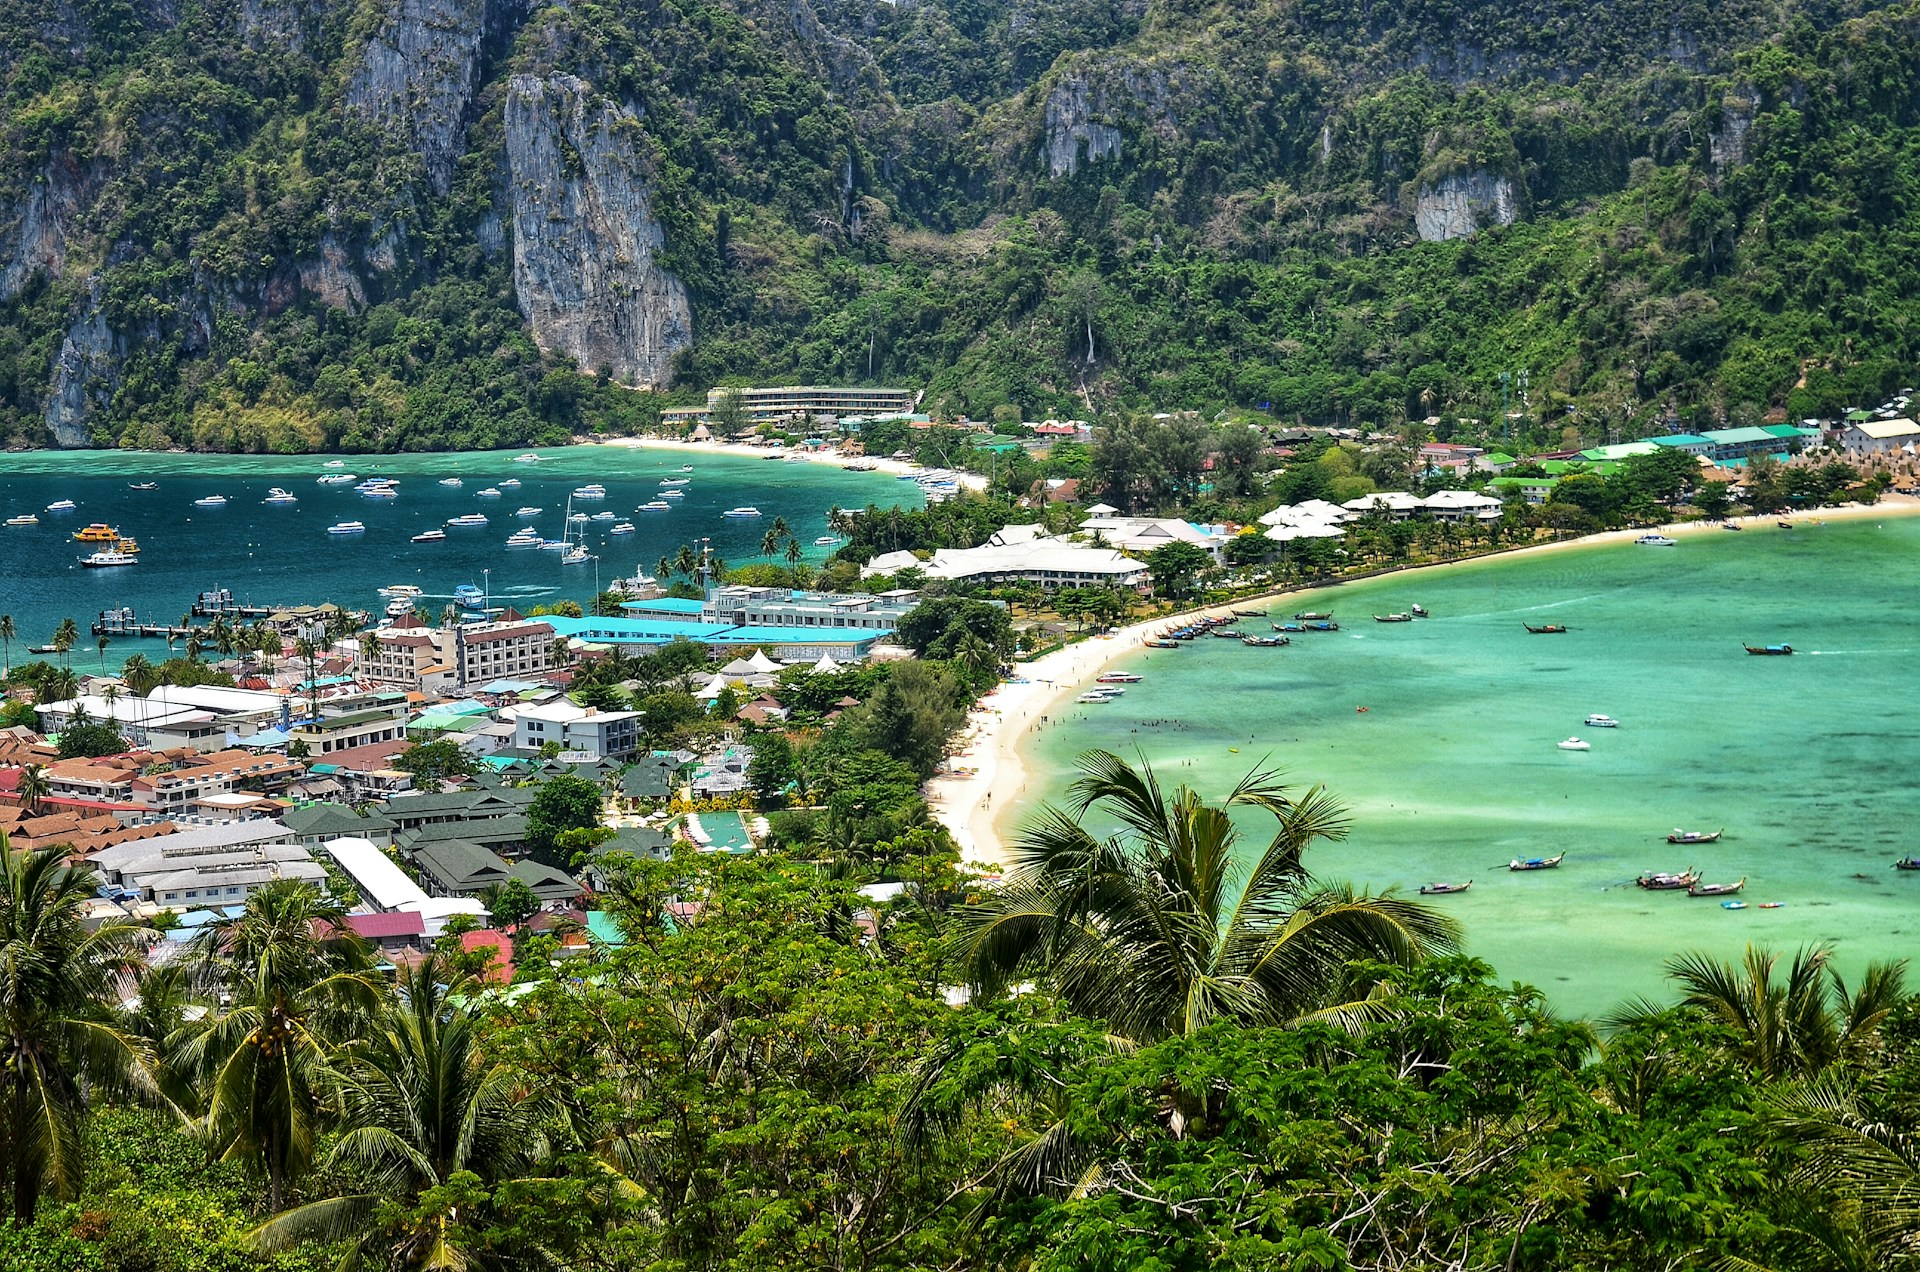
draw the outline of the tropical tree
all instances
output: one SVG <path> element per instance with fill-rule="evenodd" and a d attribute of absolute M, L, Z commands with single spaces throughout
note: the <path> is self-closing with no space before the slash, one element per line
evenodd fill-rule
<path fill-rule="evenodd" d="M 133 693 L 143 696 L 150 692 L 158 683 L 158 677 L 150 660 L 143 654 L 136 653 L 128 657 L 122 666 L 121 673 L 122 678 Z"/>
<path fill-rule="evenodd" d="M 102 675 L 106 675 L 105 653 L 111 642 L 109 637 L 104 634 L 96 637 L 96 647 Z"/>
<path fill-rule="evenodd" d="M 37 813 L 40 801 L 50 793 L 51 787 L 44 765 L 28 764 L 22 768 L 16 789 L 16 794 L 22 811 L 29 817 Z"/>
<path fill-rule="evenodd" d="M 989 997 L 1020 981 L 1043 976 L 1076 1013 L 1104 1020 L 1115 1034 L 1140 1041 L 1193 1033 L 1220 1019 L 1272 1025 L 1335 1007 L 1351 986 L 1355 961 L 1407 964 L 1456 948 L 1459 933 L 1451 920 L 1414 901 L 1319 881 L 1305 869 L 1304 854 L 1313 843 L 1345 838 L 1347 814 L 1322 786 L 1293 795 L 1273 770 L 1253 770 L 1216 806 L 1183 784 L 1169 795 L 1150 766 L 1135 767 L 1108 751 L 1083 753 L 1067 805 L 1046 807 L 1010 844 L 1011 871 L 992 899 L 960 916 L 959 951 L 975 984 Z M 1247 860 L 1230 810 L 1256 808 L 1274 818 L 1274 833 L 1265 848 Z M 1084 825 L 1094 814 L 1119 821 L 1119 830 L 1102 839 Z"/>
<path fill-rule="evenodd" d="M 78 640 L 79 632 L 76 621 L 69 616 L 62 619 L 56 628 L 51 642 L 64 660 Z"/>
<path fill-rule="evenodd" d="M 179 1041 L 179 1063 L 199 1078 L 206 1104 L 199 1126 L 214 1156 L 242 1163 L 267 1179 L 270 1209 L 281 1210 L 289 1182 L 311 1166 L 318 1128 L 319 1092 L 327 1059 L 337 1041 L 351 1036 L 380 997 L 366 947 L 344 925 L 342 911 L 304 881 L 274 881 L 254 892 L 240 915 L 210 926 L 195 957 L 203 978 L 224 991 L 223 1003 L 189 1026 Z"/>
<path fill-rule="evenodd" d="M 1677 956 L 1667 962 L 1668 975 L 1681 986 L 1681 1006 L 1700 1011 L 1729 1029 L 1738 1041 L 1740 1058 L 1765 1079 L 1815 1075 L 1836 1064 L 1859 1059 L 1904 995 L 1904 962 L 1869 964 L 1856 991 L 1850 990 L 1831 965 L 1832 947 L 1820 943 L 1795 952 L 1782 979 L 1776 979 L 1782 956 L 1763 947 L 1749 945 L 1740 966 L 1696 953 Z M 1608 1022 L 1619 1028 L 1656 1016 L 1666 1008 L 1644 1001 L 1631 1002 L 1611 1015 Z"/>
<path fill-rule="evenodd" d="M 92 867 L 68 867 L 63 848 L 14 852 L 0 832 L 0 1044 L 6 1059 L 0 1067 L 0 1184 L 8 1189 L 13 1225 L 30 1224 L 43 1194 L 70 1197 L 80 1189 L 84 1167 L 82 1124 L 90 1094 L 118 1087 L 153 1090 L 139 1043 L 112 1023 L 105 1006 L 111 979 L 141 962 L 141 929 L 112 922 L 89 932 L 81 920 L 81 904 L 96 894 Z"/>
<path fill-rule="evenodd" d="M 1817 1207 L 1821 1214 L 1839 1209 L 1853 1218 L 1873 1248 L 1872 1258 L 1858 1262 L 1858 1267 L 1904 1267 L 1920 1243 L 1920 1144 L 1909 1129 L 1893 1124 L 1870 1108 L 1852 1083 L 1834 1071 L 1809 1081 L 1791 1084 L 1771 1102 L 1768 1123 L 1777 1136 L 1801 1150 L 1793 1158 L 1792 1183 L 1820 1194 L 1845 1198 L 1849 1204 L 1841 1208 L 1828 1204 Z"/>
<path fill-rule="evenodd" d="M 473 986 L 432 955 L 400 975 L 399 993 L 385 1004 L 364 1037 L 342 1049 L 330 1075 L 342 1098 L 341 1134 L 328 1154 L 325 1165 L 362 1185 L 357 1191 L 309 1203 L 271 1219 L 251 1235 L 261 1251 L 277 1250 L 305 1238 L 351 1241 L 360 1256 L 379 1255 L 381 1264 L 409 1268 L 457 1269 L 473 1266 L 481 1251 L 464 1248 L 477 1225 L 455 1208 L 471 1192 L 514 1179 L 543 1154 L 542 1107 L 519 1075 L 486 1052 Z"/>
<path fill-rule="evenodd" d="M 11 614 L 0 614 L 0 646 L 4 646 L 4 675 L 11 676 L 10 648 L 11 641 L 17 634 L 16 622 Z"/>
<path fill-rule="evenodd" d="M 37 699 L 44 702 L 68 702 L 79 695 L 79 679 L 70 666 L 50 667 L 47 674 L 36 690 Z"/>

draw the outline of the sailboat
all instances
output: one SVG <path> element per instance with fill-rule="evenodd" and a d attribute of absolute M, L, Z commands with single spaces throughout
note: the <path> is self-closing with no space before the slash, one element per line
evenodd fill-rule
<path fill-rule="evenodd" d="M 580 564 L 592 559 L 585 544 L 587 519 L 576 522 L 572 510 L 573 497 L 570 494 L 563 523 L 563 547 L 562 564 Z M 579 534 L 576 539 L 576 526 Z"/>

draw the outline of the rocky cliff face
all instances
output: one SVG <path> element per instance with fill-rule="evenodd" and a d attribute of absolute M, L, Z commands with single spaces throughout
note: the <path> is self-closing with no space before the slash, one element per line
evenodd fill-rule
<path fill-rule="evenodd" d="M 511 81 L 504 115 L 513 223 L 514 281 L 519 304 L 541 349 L 570 357 L 586 373 L 607 367 L 616 381 L 633 386 L 664 386 L 671 378 L 672 357 L 692 343 L 692 322 L 685 285 L 657 262 L 665 234 L 652 213 L 652 187 L 640 156 L 641 124 L 634 111 L 596 98 L 586 82 L 564 73 L 545 76 L 517 75 Z"/>
<path fill-rule="evenodd" d="M 64 269 L 74 223 L 93 196 L 96 183 L 68 151 L 58 151 L 49 160 L 24 198 L 9 210 L 13 214 L 0 223 L 0 302 L 18 297 L 30 279 L 40 272 L 57 277 Z"/>
<path fill-rule="evenodd" d="M 488 50 L 509 36 L 526 11 L 523 0 L 400 0 L 379 32 L 368 41 L 346 93 L 347 110 L 391 129 L 405 145 L 419 153 L 435 193 L 448 192 L 454 168 L 463 151 L 468 115 Z"/>
<path fill-rule="evenodd" d="M 72 448 L 92 445 L 90 421 L 94 413 L 104 406 L 119 381 L 121 358 L 119 344 L 101 309 L 101 285 L 95 280 L 82 310 L 66 334 L 55 363 L 43 419 L 57 446 Z"/>
<path fill-rule="evenodd" d="M 1511 179 L 1479 170 L 1452 174 L 1421 186 L 1415 199 L 1414 222 L 1420 238 L 1429 243 L 1470 236 L 1487 224 L 1508 225 L 1515 220 L 1518 211 Z"/>
<path fill-rule="evenodd" d="M 1079 169 L 1083 144 L 1087 164 L 1121 157 L 1122 133 L 1108 115 L 1107 93 L 1095 89 L 1085 73 L 1062 75 L 1048 95 L 1044 109 L 1040 157 L 1050 177 L 1057 179 L 1074 175 Z"/>

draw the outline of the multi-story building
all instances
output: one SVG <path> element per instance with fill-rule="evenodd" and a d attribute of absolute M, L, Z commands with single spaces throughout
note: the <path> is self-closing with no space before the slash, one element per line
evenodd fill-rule
<path fill-rule="evenodd" d="M 787 386 L 771 388 L 716 388 L 709 391 L 706 407 L 665 408 L 662 413 L 663 422 L 670 424 L 712 423 L 730 395 L 738 395 L 742 421 L 754 424 L 797 418 L 808 420 L 846 415 L 889 416 L 909 414 L 916 404 L 917 394 L 906 389 L 809 386 Z"/>
<path fill-rule="evenodd" d="M 158 815 L 173 817 L 188 813 L 196 803 L 207 798 L 242 791 L 264 793 L 282 790 L 305 774 L 305 766 L 280 754 L 233 750 L 195 757 L 193 761 L 157 771 L 151 766 L 128 781 L 130 800 Z"/>
<path fill-rule="evenodd" d="M 437 674 L 447 674 L 459 685 L 543 673 L 550 668 L 555 630 L 547 621 L 522 619 L 510 611 L 503 621 L 461 624 L 452 628 L 432 628 L 407 615 L 373 633 L 378 645 L 370 657 L 364 652 L 356 656 L 356 670 L 364 677 L 378 682 L 418 688 Z"/>
<path fill-rule="evenodd" d="M 191 828 L 168 835 L 110 846 L 94 853 L 90 859 L 106 885 L 124 895 L 147 899 L 161 906 L 179 909 L 243 904 L 253 890 L 275 880 L 293 879 L 317 884 L 325 880 L 325 871 L 304 848 L 292 842 L 292 834 L 278 822 L 260 820 Z"/>
<path fill-rule="evenodd" d="M 304 721 L 289 730 L 290 742 L 303 742 L 311 756 L 320 757 L 355 747 L 404 739 L 406 728 L 405 711 L 369 710 Z"/>
<path fill-rule="evenodd" d="M 621 608 L 632 617 L 752 627 L 833 628 L 892 632 L 918 602 L 919 592 L 906 588 L 879 594 L 840 594 L 793 590 L 788 588 L 730 585 L 714 588 L 705 600 L 664 597 L 627 603 Z"/>
<path fill-rule="evenodd" d="M 558 699 L 553 702 L 523 707 L 515 713 L 515 747 L 538 751 L 549 742 L 557 742 L 563 752 L 582 753 L 595 758 L 627 758 L 638 750 L 640 713 L 633 711 L 602 711 L 589 707 L 580 707 L 565 699 Z"/>

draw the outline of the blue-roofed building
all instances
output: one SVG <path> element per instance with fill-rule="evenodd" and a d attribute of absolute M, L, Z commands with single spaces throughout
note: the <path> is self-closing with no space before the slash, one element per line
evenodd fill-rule
<path fill-rule="evenodd" d="M 907 589 L 878 594 L 858 593 L 846 594 L 806 591 L 786 588 L 730 585 L 713 588 L 704 599 L 665 598 L 627 602 L 622 607 L 628 616 L 743 626 L 812 628 L 839 627 L 892 631 L 918 603 L 918 593 Z"/>
<path fill-rule="evenodd" d="M 590 616 L 576 619 L 556 616 L 545 619 L 561 637 L 586 643 L 614 646 L 631 653 L 646 653 L 685 638 L 730 653 L 765 646 L 780 660 L 813 662 L 826 655 L 839 662 L 862 660 L 892 630 L 844 626 L 756 626 L 650 618 Z"/>
<path fill-rule="evenodd" d="M 1702 457 L 1708 456 L 1714 447 L 1714 443 L 1704 436 L 1688 433 L 1678 433 L 1648 439 L 1658 446 L 1681 451 L 1690 455 Z"/>
<path fill-rule="evenodd" d="M 1818 435 L 1786 425 L 1775 428 L 1749 427 L 1706 431 L 1702 436 L 1713 445 L 1707 456 L 1716 461 L 1743 459 L 1755 454 L 1777 455 L 1787 452 L 1791 443 L 1800 439 L 1803 432 L 1809 437 Z M 1782 434 L 1776 429 L 1792 429 L 1792 436 Z"/>

